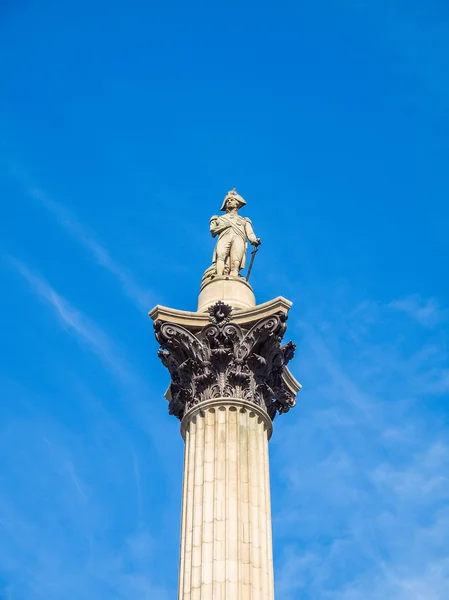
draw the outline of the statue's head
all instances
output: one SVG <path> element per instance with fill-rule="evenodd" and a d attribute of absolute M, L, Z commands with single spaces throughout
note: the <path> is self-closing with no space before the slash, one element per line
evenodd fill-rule
<path fill-rule="evenodd" d="M 225 197 L 222 205 L 220 211 L 228 211 L 234 208 L 238 209 L 245 205 L 246 205 L 246 201 L 236 192 L 236 188 L 228 192 Z"/>

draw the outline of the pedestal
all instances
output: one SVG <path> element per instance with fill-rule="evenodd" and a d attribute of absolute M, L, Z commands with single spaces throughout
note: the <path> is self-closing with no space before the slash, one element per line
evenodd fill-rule
<path fill-rule="evenodd" d="M 208 282 L 201 288 L 198 300 L 198 312 L 205 312 L 218 301 L 221 301 L 232 306 L 234 310 L 242 310 L 251 308 L 256 306 L 255 296 L 249 283 L 243 277 L 237 277 L 224 276 L 222 277 L 217 277 Z"/>

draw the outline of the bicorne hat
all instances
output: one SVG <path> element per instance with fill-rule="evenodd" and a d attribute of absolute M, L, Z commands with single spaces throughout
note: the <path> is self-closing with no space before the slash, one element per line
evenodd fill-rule
<path fill-rule="evenodd" d="M 231 198 L 236 199 L 239 203 L 239 207 L 237 208 L 240 208 L 245 205 L 246 205 L 246 201 L 236 192 L 236 188 L 233 188 L 232 190 L 227 193 L 225 197 L 222 205 L 220 210 L 225 212 L 226 208 L 226 203 L 229 198 Z"/>

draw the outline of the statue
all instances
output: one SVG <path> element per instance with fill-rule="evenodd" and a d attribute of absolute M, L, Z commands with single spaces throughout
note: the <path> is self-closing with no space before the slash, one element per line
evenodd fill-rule
<path fill-rule="evenodd" d="M 215 277 L 227 276 L 238 277 L 240 271 L 245 267 L 246 257 L 247 240 L 255 247 L 260 245 L 261 241 L 253 232 L 251 219 L 239 216 L 237 211 L 246 204 L 245 200 L 238 194 L 235 188 L 226 194 L 220 210 L 227 213 L 223 216 L 212 216 L 210 220 L 210 230 L 213 237 L 219 236 L 214 250 L 212 264 L 204 274 L 202 284 L 207 283 Z"/>

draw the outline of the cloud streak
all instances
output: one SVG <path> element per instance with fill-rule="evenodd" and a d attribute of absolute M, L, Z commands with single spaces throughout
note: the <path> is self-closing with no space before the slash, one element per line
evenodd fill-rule
<path fill-rule="evenodd" d="M 158 545 L 152 532 L 156 533 L 161 512 L 148 514 L 148 528 L 143 527 L 136 517 L 132 471 L 129 467 L 135 453 L 134 443 L 123 428 L 108 419 L 90 422 L 98 429 L 100 443 L 94 445 L 87 430 L 68 427 L 41 415 L 34 415 L 32 419 L 12 419 L 1 423 L 0 452 L 3 485 L 0 491 L 0 599 L 8 589 L 11 600 L 22 598 L 41 600 L 113 598 L 119 600 L 129 600 L 136 597 L 149 600 L 168 600 L 170 581 L 156 566 L 158 557 L 155 551 Z M 149 488 L 147 492 L 153 501 L 158 491 Z M 19 445 L 20 452 L 11 453 L 11 445 Z M 42 426 L 46 429 L 47 441 L 40 435 Z M 111 497 L 120 497 L 120 504 L 111 503 Z"/>
<path fill-rule="evenodd" d="M 153 295 L 151 291 L 140 286 L 135 280 L 129 271 L 112 259 L 107 249 L 98 241 L 90 230 L 77 219 L 75 215 L 60 203 L 50 199 L 39 188 L 33 187 L 29 189 L 30 195 L 57 220 L 58 224 L 72 237 L 91 254 L 97 264 L 111 273 L 119 282 L 125 295 L 136 305 L 138 309 L 147 312 L 153 303 Z"/>
<path fill-rule="evenodd" d="M 120 384 L 118 393 L 126 402 L 111 402 L 108 388 L 108 405 L 100 397 L 90 398 L 89 382 L 81 378 L 77 387 L 72 380 L 63 383 L 61 392 L 50 392 L 49 404 L 44 405 L 31 389 L 14 390 L 14 399 L 22 404 L 22 411 L 12 407 L 0 428 L 0 461 L 4 485 L 0 491 L 0 598 L 8 592 L 10 600 L 28 599 L 95 598 L 166 600 L 174 594 L 175 577 L 162 573 L 159 556 L 155 549 L 160 547 L 160 521 L 164 516 L 164 505 L 155 512 L 149 508 L 156 506 L 162 489 L 166 499 L 170 498 L 163 466 L 168 470 L 170 458 L 166 458 L 166 433 L 161 429 L 157 411 L 151 412 L 148 401 L 151 396 L 147 383 L 124 357 L 120 349 L 106 332 L 58 292 L 46 278 L 15 257 L 6 257 L 6 262 L 31 290 L 34 299 L 42 303 L 62 330 L 79 342 L 80 346 L 100 360 L 108 373 Z M 158 487 L 152 486 L 150 477 L 141 477 L 140 468 L 152 451 L 158 456 Z M 54 419 L 44 409 L 62 398 L 69 406 L 69 417 L 63 412 Z M 169 537 L 177 540 L 177 533 L 164 533 L 164 543 L 170 544 Z M 21 450 L 10 454 L 13 443 Z M 146 473 L 152 471 L 153 465 L 146 465 Z M 51 364 L 49 368 L 56 371 L 59 365 Z M 173 575 L 177 564 L 173 559 Z"/>
<path fill-rule="evenodd" d="M 69 332 L 82 346 L 94 354 L 101 362 L 110 374 L 120 385 L 123 398 L 132 414 L 134 419 L 145 433 L 150 435 L 156 452 L 162 463 L 168 467 L 171 458 L 165 449 L 166 440 L 164 430 L 159 426 L 162 418 L 162 411 L 150 411 L 148 402 L 152 395 L 148 382 L 135 370 L 115 343 L 101 328 L 56 291 L 46 279 L 16 258 L 10 256 L 5 258 L 9 264 L 28 284 L 35 295 L 44 303 L 51 307 L 53 313 L 58 320 L 62 328 Z"/>
<path fill-rule="evenodd" d="M 423 299 L 417 294 L 413 294 L 399 300 L 396 300 L 390 303 L 391 308 L 406 314 L 423 326 L 428 327 L 432 327 L 446 320 L 446 314 L 440 308 L 437 302 L 434 298 Z"/>
<path fill-rule="evenodd" d="M 413 296 L 414 303 L 405 305 L 417 309 L 418 318 L 389 304 L 365 303 L 348 310 L 343 306 L 315 308 L 305 317 L 303 352 L 299 357 L 304 388 L 295 421 L 283 424 L 281 439 L 272 441 L 272 471 L 275 485 L 273 498 L 275 546 L 278 550 L 277 592 L 286 600 L 317 598 L 321 600 L 443 600 L 449 587 L 449 563 L 445 541 L 449 536 L 449 438 L 446 427 L 447 338 L 442 330 L 433 326 L 435 302 Z"/>
<path fill-rule="evenodd" d="M 61 325 L 72 333 L 78 341 L 89 348 L 114 375 L 126 380 L 130 378 L 130 370 L 118 353 L 113 342 L 96 324 L 59 294 L 54 289 L 45 279 L 15 257 L 8 257 L 7 261 L 27 282 L 34 293 L 44 302 L 52 308 Z"/>

